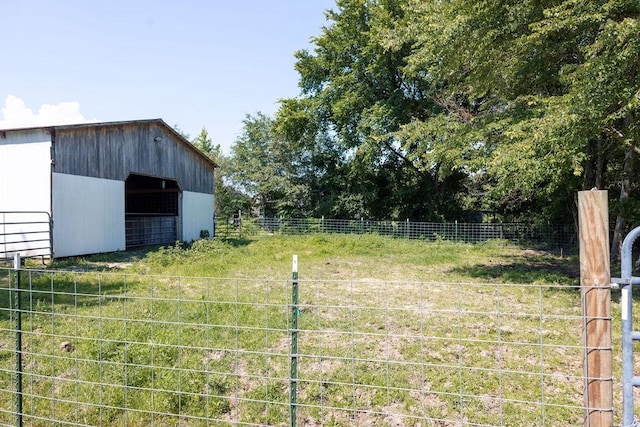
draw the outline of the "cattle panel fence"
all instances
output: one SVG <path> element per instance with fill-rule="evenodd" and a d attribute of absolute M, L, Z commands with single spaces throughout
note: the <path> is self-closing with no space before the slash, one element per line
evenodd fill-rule
<path fill-rule="evenodd" d="M 14 425 L 18 416 L 28 425 L 262 425 L 289 425 L 292 412 L 298 425 L 483 426 L 576 426 L 585 418 L 582 330 L 587 319 L 582 315 L 580 290 L 574 286 L 479 283 L 397 282 L 368 279 L 348 281 L 296 280 L 298 303 L 292 305 L 292 280 L 194 278 L 91 272 L 0 268 L 0 391 L 0 425 Z M 291 344 L 294 334 L 297 341 L 294 355 Z M 292 383 L 297 394 L 292 399 Z"/>
<path fill-rule="evenodd" d="M 216 222 L 216 235 L 221 237 L 250 236 L 262 233 L 293 235 L 326 233 L 324 234 L 374 234 L 398 238 L 432 240 L 442 240 L 475 243 L 493 240 L 499 240 L 551 249 L 577 249 L 577 233 L 574 225 L 512 223 L 483 223 L 445 222 L 387 221 L 359 219 L 295 218 L 269 217 L 249 218 L 235 217 Z"/>

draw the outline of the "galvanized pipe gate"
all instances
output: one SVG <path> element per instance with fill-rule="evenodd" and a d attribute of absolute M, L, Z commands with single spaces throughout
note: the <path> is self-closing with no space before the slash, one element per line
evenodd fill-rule
<path fill-rule="evenodd" d="M 634 387 L 640 386 L 640 377 L 634 375 L 633 368 L 633 340 L 640 340 L 640 332 L 633 331 L 632 300 L 633 290 L 633 286 L 640 284 L 640 277 L 632 277 L 633 261 L 633 253 L 632 255 L 633 244 L 640 235 L 640 227 L 635 227 L 625 238 L 622 245 L 621 264 L 621 279 L 611 279 L 622 286 L 621 295 L 622 339 L 623 397 L 623 427 L 629 427 L 636 426 L 634 415 L 634 410 L 633 391 Z"/>
<path fill-rule="evenodd" d="M 22 258 L 45 258 L 52 259 L 54 255 L 53 252 L 53 224 L 51 216 L 47 211 L 0 211 L 0 260 L 4 260 L 8 261 L 12 260 L 15 253 L 20 253 Z"/>

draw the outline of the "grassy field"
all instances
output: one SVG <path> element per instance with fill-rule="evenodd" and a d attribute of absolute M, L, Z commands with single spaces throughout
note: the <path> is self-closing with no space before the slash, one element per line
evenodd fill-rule
<path fill-rule="evenodd" d="M 161 248 L 55 261 L 45 269 L 23 273 L 23 287 L 29 287 L 23 337 L 26 393 L 24 407 L 32 425 L 48 425 L 53 420 L 79 425 L 223 425 L 231 423 L 250 425 L 288 425 L 289 415 L 291 319 L 295 312 L 298 320 L 298 395 L 297 418 L 299 425 L 407 425 L 444 426 L 467 425 L 576 425 L 582 421 L 582 349 L 577 257 L 554 255 L 495 242 L 473 245 L 393 239 L 376 236 L 312 236 L 272 236 L 251 240 L 212 240 Z M 12 390 L 13 336 L 9 317 L 8 272 L 3 272 L 0 308 L 2 390 Z M 293 312 L 290 306 L 292 254 L 298 254 L 300 305 Z M 0 422 L 9 424 L 13 418 L 10 401 L 1 402 Z"/>
<path fill-rule="evenodd" d="M 429 241 L 396 239 L 374 235 L 316 235 L 307 236 L 271 236 L 248 240 L 201 240 L 187 247 L 179 245 L 151 250 L 125 252 L 56 261 L 52 268 L 78 267 L 103 271 L 113 269 L 136 273 L 178 276 L 267 278 L 274 279 L 291 278 L 291 255 L 298 254 L 300 261 L 300 275 L 315 280 L 345 280 L 372 277 L 382 280 L 417 281 L 483 281 L 509 283 L 565 284 L 577 285 L 579 272 L 577 256 L 557 256 L 541 251 L 523 249 L 498 240 L 491 241 L 485 244 L 461 244 L 444 241 L 433 242 Z"/>

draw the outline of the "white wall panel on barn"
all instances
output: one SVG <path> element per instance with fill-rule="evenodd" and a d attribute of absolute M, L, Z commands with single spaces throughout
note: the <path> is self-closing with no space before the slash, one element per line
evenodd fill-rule
<path fill-rule="evenodd" d="M 125 191 L 124 182 L 66 174 L 53 173 L 53 215 L 54 219 L 53 238 L 55 256 L 60 257 L 125 250 Z"/>
<path fill-rule="evenodd" d="M 39 211 L 50 212 L 51 206 L 50 192 L 51 170 L 51 138 L 42 131 L 32 131 L 21 133 L 8 133 L 5 138 L 0 138 L 0 211 Z M 25 142 L 27 138 L 32 138 L 39 142 Z"/>
<path fill-rule="evenodd" d="M 182 198 L 182 217 L 183 229 L 182 240 L 187 241 L 196 240 L 200 238 L 200 230 L 207 230 L 211 236 L 213 236 L 214 196 L 210 194 L 192 192 L 184 191 Z"/>
<path fill-rule="evenodd" d="M 51 209 L 51 145 L 50 136 L 42 129 L 18 132 L 4 133 L 0 136 L 0 223 L 3 227 L 0 231 L 0 259 L 11 258 L 16 251 L 23 256 L 49 256 L 50 250 L 48 215 Z M 35 211 L 43 213 L 31 213 L 26 211 Z"/>

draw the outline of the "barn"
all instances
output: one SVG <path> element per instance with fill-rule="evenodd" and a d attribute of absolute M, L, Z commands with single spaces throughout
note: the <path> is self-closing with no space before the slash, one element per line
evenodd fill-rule
<path fill-rule="evenodd" d="M 19 212 L 47 212 L 51 219 L 50 237 L 53 255 L 61 257 L 117 251 L 144 245 L 173 243 L 178 240 L 187 241 L 214 234 L 214 175 L 215 163 L 161 119 L 80 124 L 0 130 L 0 212 L 13 213 L 12 223 L 29 222 L 28 216 L 21 222 Z"/>

